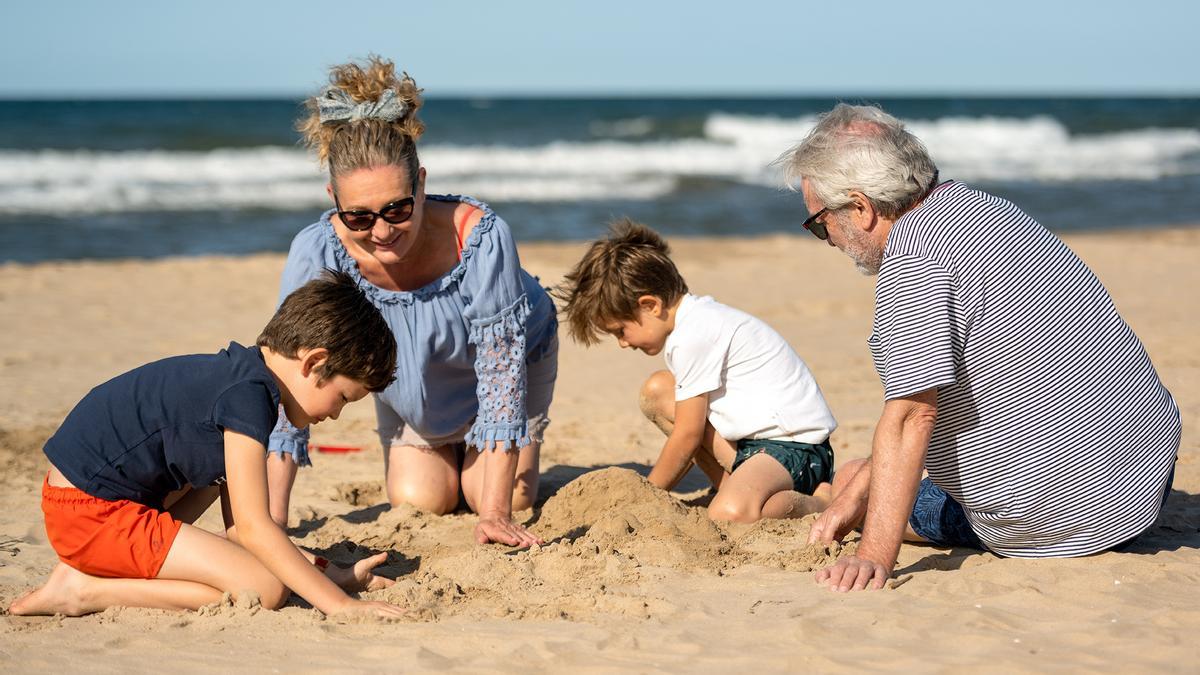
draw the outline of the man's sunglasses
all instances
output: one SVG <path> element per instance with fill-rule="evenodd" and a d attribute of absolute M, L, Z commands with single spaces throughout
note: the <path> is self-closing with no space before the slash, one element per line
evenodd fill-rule
<path fill-rule="evenodd" d="M 828 231 L 826 225 L 822 222 L 817 221 L 829 210 L 826 208 L 822 208 L 803 222 L 803 227 L 809 231 L 819 239 L 824 241 L 828 239 Z"/>
<path fill-rule="evenodd" d="M 399 224 L 408 221 L 412 216 L 415 206 L 415 194 L 417 186 L 416 180 L 414 180 L 410 196 L 387 204 L 378 212 L 366 209 L 342 210 L 336 194 L 334 196 L 337 215 L 347 228 L 354 231 L 364 231 L 369 230 L 374 226 L 377 217 L 391 224 Z"/>

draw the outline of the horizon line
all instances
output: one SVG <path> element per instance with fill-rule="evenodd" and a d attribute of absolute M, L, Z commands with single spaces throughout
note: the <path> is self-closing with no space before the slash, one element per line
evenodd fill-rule
<path fill-rule="evenodd" d="M 1200 98 L 1200 90 L 1134 89 L 1095 90 L 1091 89 L 1066 90 L 1058 89 L 996 90 L 893 90 L 832 92 L 827 90 L 798 91 L 746 90 L 707 91 L 695 90 L 663 91 L 646 90 L 602 91 L 547 91 L 530 89 L 526 91 L 494 91 L 472 92 L 456 90 L 424 94 L 424 100 L 648 100 L 663 99 L 667 100 L 800 99 L 939 99 L 952 98 L 975 99 L 1122 99 L 1143 98 L 1147 99 Z M 303 100 L 311 97 L 311 93 L 275 91 L 256 92 L 236 91 L 172 91 L 164 92 L 131 91 L 127 92 L 0 92 L 0 102 L 196 101 L 200 100 L 231 101 Z"/>

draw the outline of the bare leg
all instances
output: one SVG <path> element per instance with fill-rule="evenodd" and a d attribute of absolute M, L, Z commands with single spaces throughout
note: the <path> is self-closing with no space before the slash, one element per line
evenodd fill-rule
<path fill-rule="evenodd" d="M 45 585 L 13 603 L 9 610 L 15 615 L 60 614 L 78 616 L 117 606 L 169 609 L 194 609 L 219 600 L 224 592 L 240 593 L 250 589 L 258 594 L 264 607 L 276 609 L 287 599 L 288 591 L 251 553 L 229 540 L 184 523 L 156 579 L 101 578 L 89 575 L 61 563 L 53 570 Z"/>
<path fill-rule="evenodd" d="M 643 385 L 639 393 L 639 406 L 644 415 L 665 435 L 669 436 L 673 430 L 675 409 L 674 389 L 675 381 L 670 371 L 660 370 L 652 374 Z M 724 465 L 714 454 L 714 448 L 721 449 L 722 444 L 728 446 L 727 442 L 719 438 L 711 425 L 706 423 L 706 428 L 701 447 L 693 457 L 693 461 L 709 479 L 715 488 L 719 488 L 728 473 L 726 467 L 732 460 L 732 453 Z"/>
<path fill-rule="evenodd" d="M 284 529 L 288 526 L 290 495 L 298 469 L 297 465 L 292 455 L 288 453 L 267 452 L 267 469 L 269 500 L 269 509 L 272 519 Z"/>
<path fill-rule="evenodd" d="M 824 510 L 829 505 L 831 487 L 829 483 L 821 483 L 811 496 L 792 490 L 782 491 L 771 496 L 763 506 L 762 511 L 762 518 L 797 518 Z"/>
<path fill-rule="evenodd" d="M 385 464 L 386 488 L 389 501 L 393 506 L 408 503 L 424 511 L 440 515 L 452 512 L 458 506 L 459 470 L 454 448 L 450 444 L 431 448 L 394 444 L 385 449 Z"/>
<path fill-rule="evenodd" d="M 674 392 L 675 380 L 668 370 L 660 370 L 653 373 L 643 385 L 639 393 L 639 407 L 644 415 L 665 435 L 670 435 L 674 426 L 675 405 Z"/>
<path fill-rule="evenodd" d="M 113 606 L 132 606 L 165 609 L 195 609 L 220 599 L 223 594 L 214 588 L 194 582 L 153 579 L 125 579 L 103 578 L 88 575 L 60 562 L 53 570 L 43 586 L 13 602 L 8 610 L 15 615 L 54 615 L 79 616 L 103 610 Z"/>
<path fill-rule="evenodd" d="M 702 445 L 693 457 L 694 464 L 708 477 L 714 488 L 719 489 L 725 479 L 729 474 L 715 456 L 712 450 L 706 445 Z M 707 425 L 706 433 L 712 429 L 711 425 Z"/>
<path fill-rule="evenodd" d="M 770 456 L 760 453 L 749 458 L 724 480 L 707 511 L 713 520 L 752 523 L 766 516 L 765 507 L 774 496 L 782 495 L 774 506 L 772 518 L 786 514 L 806 515 L 797 512 L 806 506 L 803 495 L 794 492 L 792 478 L 785 468 Z"/>

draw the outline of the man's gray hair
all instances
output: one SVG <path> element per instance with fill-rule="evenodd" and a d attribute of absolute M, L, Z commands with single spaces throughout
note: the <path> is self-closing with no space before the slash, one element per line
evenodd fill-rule
<path fill-rule="evenodd" d="M 855 190 L 863 193 L 883 216 L 896 219 L 922 198 L 937 175 L 936 167 L 921 141 L 907 131 L 898 119 L 873 106 L 855 106 L 839 103 L 833 110 L 820 116 L 817 124 L 803 140 L 780 156 L 773 164 L 783 166 L 785 182 L 793 189 L 798 189 L 802 178 L 808 179 L 810 191 L 829 210 L 845 206 L 851 201 L 849 193 Z"/>

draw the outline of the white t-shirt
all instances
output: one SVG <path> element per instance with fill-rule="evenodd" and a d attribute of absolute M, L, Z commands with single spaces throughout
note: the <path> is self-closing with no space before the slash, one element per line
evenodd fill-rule
<path fill-rule="evenodd" d="M 663 351 L 667 367 L 676 381 L 675 401 L 680 401 L 709 393 L 708 420 L 719 435 L 728 440 L 755 439 L 783 440 L 815 444 L 824 441 L 836 428 L 836 422 L 807 366 L 783 338 L 762 320 L 717 302 L 708 296 L 699 297 L 687 293 L 681 300 L 676 312 L 674 329 L 668 337 Z"/>

